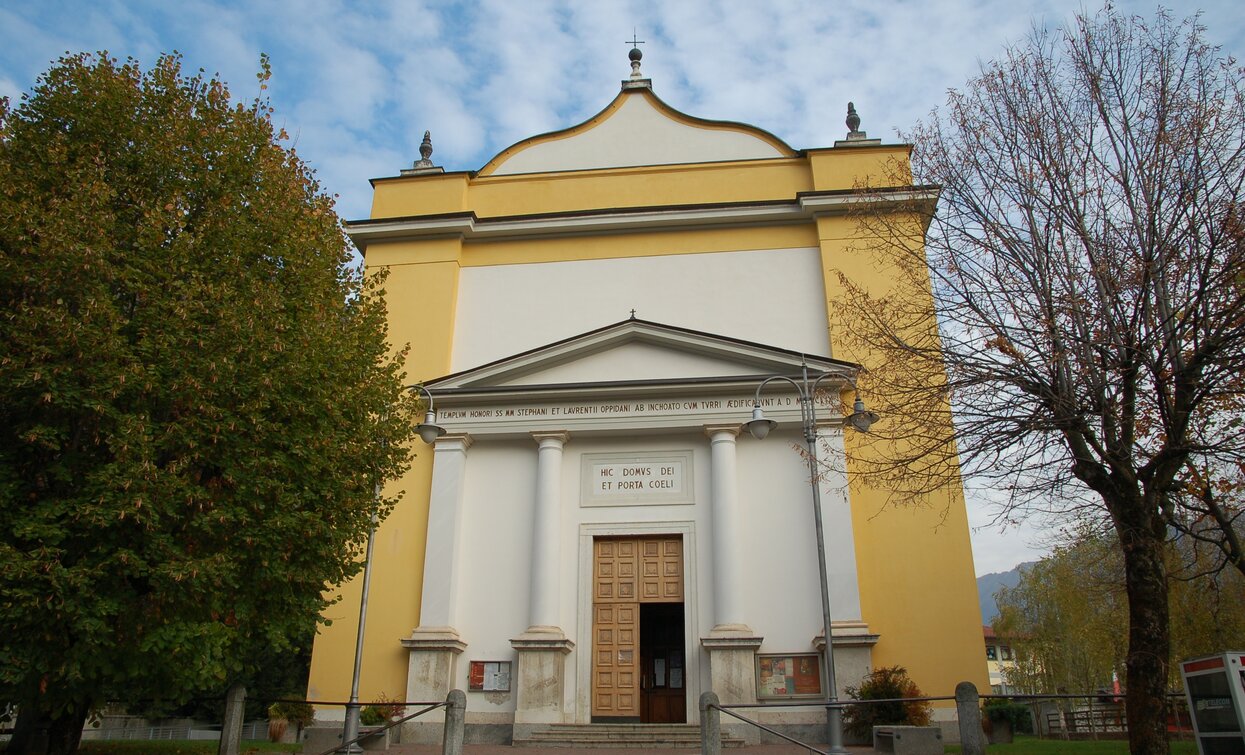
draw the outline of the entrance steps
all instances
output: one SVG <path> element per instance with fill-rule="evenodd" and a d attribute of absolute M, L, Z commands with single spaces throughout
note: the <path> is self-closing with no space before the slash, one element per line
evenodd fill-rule
<path fill-rule="evenodd" d="M 533 732 L 526 738 L 513 740 L 514 747 L 591 749 L 620 748 L 643 749 L 700 749 L 700 730 L 697 724 L 658 724 L 600 723 L 596 724 L 550 724 L 549 728 Z M 743 740 L 723 734 L 722 747 L 741 747 L 745 744 Z"/>

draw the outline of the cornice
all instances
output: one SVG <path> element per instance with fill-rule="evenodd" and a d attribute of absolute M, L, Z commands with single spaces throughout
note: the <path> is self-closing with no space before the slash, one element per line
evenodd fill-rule
<path fill-rule="evenodd" d="M 470 241 L 497 241 L 556 236 L 615 234 L 658 230 L 794 224 L 811 221 L 820 216 L 841 216 L 858 209 L 877 206 L 912 207 L 932 215 L 938 194 L 937 188 L 925 186 L 869 193 L 853 191 L 801 192 L 792 200 L 655 207 L 615 208 L 534 215 L 481 218 L 471 211 L 435 215 L 372 219 L 346 222 L 343 227 L 361 252 L 371 243 L 442 238 L 457 238 Z"/>

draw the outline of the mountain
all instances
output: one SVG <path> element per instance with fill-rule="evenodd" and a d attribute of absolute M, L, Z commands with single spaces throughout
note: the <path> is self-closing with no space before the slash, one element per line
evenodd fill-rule
<path fill-rule="evenodd" d="M 983 623 L 989 625 L 997 615 L 998 611 L 994 595 L 1002 587 L 1013 588 L 1018 584 L 1022 571 L 1037 562 L 1025 562 L 1006 572 L 990 573 L 978 577 L 977 584 Z"/>

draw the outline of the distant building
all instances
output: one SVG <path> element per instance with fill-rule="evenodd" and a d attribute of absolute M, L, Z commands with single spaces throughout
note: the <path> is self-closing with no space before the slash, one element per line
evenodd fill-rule
<path fill-rule="evenodd" d="M 1000 637 L 990 625 L 983 625 L 985 652 L 991 690 L 992 694 L 1012 694 L 1018 692 L 1006 684 L 1004 671 L 1016 667 L 1015 653 L 1009 638 Z"/>
<path fill-rule="evenodd" d="M 840 275 L 893 295 L 894 280 L 854 250 L 859 181 L 895 161 L 906 165 L 911 146 L 866 138 L 853 109 L 846 138 L 826 148 L 796 149 L 755 126 L 702 120 L 677 111 L 656 96 L 633 51 L 633 75 L 604 110 L 580 125 L 518 142 L 473 172 L 444 172 L 432 162 L 429 138 L 415 167 L 376 181 L 372 218 L 346 224 L 370 272 L 385 270 L 392 343 L 411 345 L 405 371 L 432 393 L 445 436 L 417 449 L 410 474 L 390 487 L 402 500 L 376 533 L 361 699 L 440 700 L 454 687 L 468 692 L 468 741 L 523 739 L 554 724 L 615 721 L 696 723 L 700 693 L 713 689 L 725 703 L 812 701 L 824 695 L 819 650 L 824 642 L 808 467 L 800 453 L 800 404 L 782 381 L 767 386 L 762 407 L 780 426 L 763 442 L 741 431 L 763 377 L 827 371 L 816 433 L 825 465 L 820 476 L 838 692 L 878 666 L 901 664 L 930 695 L 950 695 L 961 680 L 984 686 L 974 572 L 962 490 L 945 490 L 914 509 L 888 506 L 886 491 L 851 484 L 860 437 L 844 431 L 854 380 L 871 356 L 851 351 L 838 324 L 848 304 Z M 360 591 L 358 580 L 344 587 L 315 643 L 309 693 L 314 700 L 345 700 L 349 691 Z M 825 712 L 809 707 L 757 714 L 770 723 L 819 737 Z M 433 740 L 440 733 L 433 714 L 406 728 L 408 739 Z M 929 196 L 930 189 L 899 185 L 888 197 Z M 902 295 L 930 298 L 924 287 Z"/>

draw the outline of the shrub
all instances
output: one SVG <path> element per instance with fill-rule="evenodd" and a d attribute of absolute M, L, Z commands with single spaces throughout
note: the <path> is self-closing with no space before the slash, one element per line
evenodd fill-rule
<path fill-rule="evenodd" d="M 363 707 L 360 713 L 360 723 L 367 726 L 377 726 L 382 725 L 404 714 L 404 706 L 397 701 L 392 700 L 382 693 L 378 696 L 376 701 Z"/>
<path fill-rule="evenodd" d="M 894 702 L 882 702 L 847 706 L 844 713 L 844 724 L 847 731 L 856 737 L 871 738 L 873 726 L 895 724 L 924 726 L 930 723 L 931 705 L 926 701 L 901 701 L 900 698 L 917 698 L 925 696 L 901 665 L 880 668 L 866 675 L 858 687 L 847 687 L 846 691 L 852 699 L 861 701 L 878 700 L 894 700 Z"/>
<path fill-rule="evenodd" d="M 1033 733 L 1032 716 L 1028 706 L 1005 699 L 989 699 L 983 703 L 983 718 L 990 723 L 1002 721 L 1010 722 L 1013 733 Z"/>
<path fill-rule="evenodd" d="M 270 719 L 282 719 L 296 726 L 305 727 L 314 721 L 314 709 L 309 703 L 301 702 L 276 702 L 268 707 L 268 715 Z"/>

